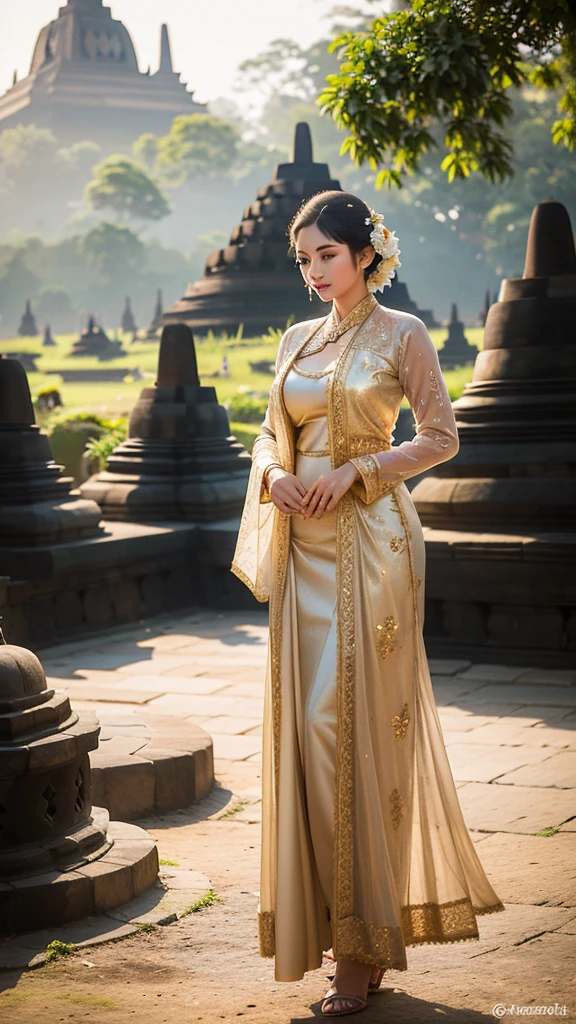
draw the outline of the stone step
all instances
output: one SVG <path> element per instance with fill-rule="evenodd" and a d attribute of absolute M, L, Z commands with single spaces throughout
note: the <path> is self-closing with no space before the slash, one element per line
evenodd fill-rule
<path fill-rule="evenodd" d="M 156 880 L 159 868 L 157 849 L 154 840 L 142 829 L 134 825 L 113 821 L 108 827 L 108 837 L 113 844 L 102 857 L 67 871 L 54 871 L 0 884 L 0 934 L 16 934 L 24 928 L 28 931 L 46 928 L 106 913 L 136 898 L 152 886 Z"/>
<path fill-rule="evenodd" d="M 101 724 L 100 745 L 91 755 L 92 796 L 95 803 L 108 809 L 112 818 L 125 821 L 183 808 L 202 800 L 214 786 L 213 744 L 210 736 L 198 726 L 171 715 L 161 715 L 138 707 L 132 712 L 118 712 L 106 705 L 96 705 L 94 710 Z"/>

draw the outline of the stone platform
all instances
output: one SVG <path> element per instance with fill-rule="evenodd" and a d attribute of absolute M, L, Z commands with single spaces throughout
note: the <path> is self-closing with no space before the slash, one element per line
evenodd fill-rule
<path fill-rule="evenodd" d="M 101 726 L 100 745 L 90 756 L 93 799 L 97 804 L 107 808 L 112 817 L 127 820 L 184 808 L 203 799 L 214 786 L 213 749 L 211 737 L 194 723 L 182 721 L 175 716 L 161 715 L 139 708 L 131 712 L 116 712 L 107 704 L 96 703 L 92 706 Z"/>
<path fill-rule="evenodd" d="M 106 826 L 108 812 L 101 808 L 93 807 L 94 822 L 104 830 L 111 845 L 105 854 L 94 860 L 87 857 L 68 869 L 36 874 L 22 879 L 0 882 L 0 927 L 3 934 L 20 931 L 24 920 L 28 929 L 53 927 L 55 921 L 66 923 L 105 913 L 139 896 L 152 886 L 158 874 L 158 856 L 155 842 L 143 829 L 133 825 L 112 821 Z"/>
<path fill-rule="evenodd" d="M 134 935 L 141 929 L 172 924 L 190 912 L 197 900 L 210 891 L 210 881 L 203 873 L 190 870 L 176 870 L 168 867 L 161 870 L 159 878 L 144 892 L 119 907 L 108 909 L 104 906 L 99 907 L 96 916 L 59 927 L 34 931 L 10 939 L 0 940 L 0 971 L 41 967 L 47 962 L 47 946 L 55 940 L 77 950 Z M 124 826 L 133 830 L 135 826 Z"/>

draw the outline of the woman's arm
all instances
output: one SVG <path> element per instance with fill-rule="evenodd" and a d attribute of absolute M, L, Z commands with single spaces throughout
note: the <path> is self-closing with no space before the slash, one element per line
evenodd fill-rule
<path fill-rule="evenodd" d="M 277 508 L 286 514 L 302 514 L 301 500 L 306 490 L 295 476 L 283 469 L 279 461 L 279 454 L 271 406 L 269 402 L 261 429 L 253 444 L 252 459 L 262 474 L 262 481 L 260 493 L 260 503 L 266 503 L 273 501 Z M 278 348 L 275 367 L 277 373 L 287 357 L 290 349 L 290 329 L 284 333 Z"/>
<path fill-rule="evenodd" d="M 437 351 L 424 325 L 419 320 L 408 329 L 401 348 L 398 367 L 398 379 L 413 411 L 416 423 L 416 436 L 388 450 L 350 460 L 359 471 L 361 478 L 354 488 L 364 502 L 369 503 L 406 480 L 452 458 L 459 449 L 457 429 L 450 399 L 441 371 Z"/>

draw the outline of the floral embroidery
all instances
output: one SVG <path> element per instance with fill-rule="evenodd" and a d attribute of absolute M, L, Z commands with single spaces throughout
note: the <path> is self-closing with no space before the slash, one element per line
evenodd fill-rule
<path fill-rule="evenodd" d="M 368 454 L 348 460 L 359 470 L 361 480 L 355 481 L 355 490 L 360 485 L 360 492 L 362 499 L 369 505 L 378 498 L 381 492 L 380 473 L 380 465 L 378 460 L 374 454 Z M 362 494 L 362 486 L 365 492 Z"/>
<path fill-rule="evenodd" d="M 408 704 L 404 703 L 401 710 L 400 715 L 396 715 L 392 718 L 391 723 L 395 731 L 395 736 L 396 740 L 402 739 L 406 736 L 407 727 L 411 719 L 408 713 Z"/>
<path fill-rule="evenodd" d="M 393 536 L 390 541 L 390 547 L 393 552 L 397 553 L 401 551 L 403 547 L 405 542 L 405 538 Z"/>
<path fill-rule="evenodd" d="M 389 442 L 375 435 L 364 435 L 362 436 L 351 436 L 349 440 L 350 452 L 350 457 L 355 458 L 370 454 L 375 454 L 381 451 L 389 450 L 391 446 Z"/>
<path fill-rule="evenodd" d="M 395 650 L 397 642 L 397 636 L 398 626 L 391 614 L 385 619 L 384 623 L 376 625 L 376 647 L 380 656 L 385 660 Z"/>
<path fill-rule="evenodd" d="M 414 576 L 414 584 L 416 589 L 419 589 L 422 584 L 422 579 L 418 576 Z"/>
<path fill-rule="evenodd" d="M 403 817 L 404 801 L 399 791 L 395 788 L 390 795 L 389 800 L 391 807 L 392 826 L 394 830 L 397 830 Z"/>
<path fill-rule="evenodd" d="M 436 375 L 433 370 L 430 370 L 429 377 L 430 375 L 430 383 L 431 389 L 440 407 L 444 405 L 441 397 L 440 390 L 438 382 Z"/>

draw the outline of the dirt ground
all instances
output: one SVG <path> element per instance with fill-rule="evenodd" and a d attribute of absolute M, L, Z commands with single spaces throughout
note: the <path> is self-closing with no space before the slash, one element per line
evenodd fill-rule
<path fill-rule="evenodd" d="M 221 777 L 223 816 L 202 819 L 202 804 L 198 809 L 144 822 L 158 842 L 160 857 L 206 873 L 221 901 L 174 924 L 100 946 L 86 948 L 31 972 L 5 974 L 1 977 L 0 1014 L 1 1024 L 59 1024 L 63 1022 L 89 1022 L 93 1024 L 176 1024 L 232 1022 L 243 1016 L 251 1024 L 299 1024 L 320 1017 L 320 1004 L 328 985 L 329 964 L 296 983 L 276 983 L 272 961 L 259 957 L 256 920 L 260 831 L 258 805 L 226 805 L 231 780 Z M 454 1024 L 468 1024 L 491 1017 L 494 1004 L 558 1007 L 554 1016 L 575 1020 L 574 978 L 576 963 L 567 959 L 566 936 L 547 932 L 526 942 L 513 942 L 502 935 L 504 913 L 479 918 L 480 940 L 440 946 L 427 945 L 408 950 L 409 971 L 386 974 L 380 994 L 369 996 L 369 1008 L 360 1017 L 365 1024 L 377 1022 L 431 1024 L 441 1019 Z M 259 767 L 244 765 L 243 778 L 234 779 L 244 793 L 259 784 Z"/>

